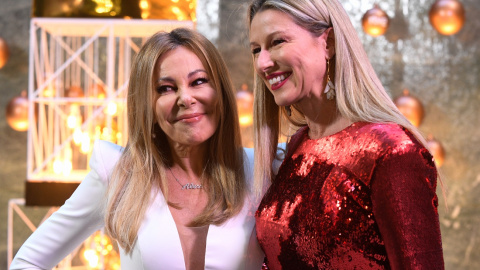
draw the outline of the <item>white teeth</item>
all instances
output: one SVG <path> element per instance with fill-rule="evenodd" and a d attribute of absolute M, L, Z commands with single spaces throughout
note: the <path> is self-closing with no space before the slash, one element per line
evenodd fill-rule
<path fill-rule="evenodd" d="M 279 82 L 285 80 L 285 76 L 283 75 L 279 75 L 281 76 L 278 76 L 269 80 L 269 84 L 271 85 Z"/>

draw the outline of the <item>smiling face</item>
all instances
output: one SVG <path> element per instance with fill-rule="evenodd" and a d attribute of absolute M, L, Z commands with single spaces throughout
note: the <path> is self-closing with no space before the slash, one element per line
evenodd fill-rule
<path fill-rule="evenodd" d="M 170 142 L 185 146 L 196 146 L 205 143 L 215 132 L 218 126 L 219 118 L 216 110 L 218 102 L 217 94 L 211 83 L 206 70 L 201 61 L 194 53 L 187 49 L 181 46 L 165 54 L 157 60 L 153 78 L 153 82 L 156 101 L 155 108 L 156 120 L 160 127 L 167 136 Z"/>
<path fill-rule="evenodd" d="M 285 106 L 294 104 L 306 99 L 320 100 L 326 84 L 326 59 L 330 57 L 327 48 L 327 42 L 328 31 L 317 37 L 295 23 L 290 16 L 283 12 L 271 9 L 258 12 L 253 18 L 250 28 L 250 44 L 254 59 L 255 70 L 273 95 L 277 105 Z"/>

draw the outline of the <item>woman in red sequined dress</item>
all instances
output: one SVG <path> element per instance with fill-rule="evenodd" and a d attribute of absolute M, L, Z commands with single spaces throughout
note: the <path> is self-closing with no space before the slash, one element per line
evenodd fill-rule
<path fill-rule="evenodd" d="M 255 109 L 255 173 L 259 193 L 267 189 L 256 214 L 256 227 L 258 240 L 266 255 L 265 268 L 276 269 L 443 269 L 444 265 L 437 207 L 438 203 L 436 192 L 437 171 L 431 155 L 425 147 L 425 141 L 416 129 L 397 109 L 374 72 L 355 30 L 341 4 L 336 0 L 254 0 L 249 8 L 250 42 L 256 74 Z M 268 169 L 274 158 L 279 135 L 282 128 L 280 118 L 283 114 L 290 123 L 299 128 L 289 141 L 285 158 L 276 176 Z"/>

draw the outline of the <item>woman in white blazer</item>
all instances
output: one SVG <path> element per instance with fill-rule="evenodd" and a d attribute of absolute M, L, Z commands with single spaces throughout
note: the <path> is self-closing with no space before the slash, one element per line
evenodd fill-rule
<path fill-rule="evenodd" d="M 41 225 L 23 245 L 15 256 L 10 269 L 51 269 L 90 235 L 102 227 L 119 245 L 122 269 L 260 269 L 264 255 L 258 246 L 254 232 L 254 213 L 258 204 L 251 194 L 252 182 L 253 150 L 242 148 L 233 86 L 225 64 L 214 45 L 201 35 L 189 29 L 176 29 L 169 33 L 160 32 L 151 37 L 144 45 L 136 57 L 131 72 L 127 99 L 128 121 L 128 141 L 125 148 L 105 141 L 96 141 L 90 163 L 91 170 L 71 197 L 63 206 Z"/>

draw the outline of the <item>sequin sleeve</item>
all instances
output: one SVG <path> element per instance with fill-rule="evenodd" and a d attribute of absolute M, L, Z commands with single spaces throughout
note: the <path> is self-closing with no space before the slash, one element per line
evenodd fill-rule
<path fill-rule="evenodd" d="M 371 195 L 373 211 L 381 233 L 392 269 L 444 269 L 444 265 L 437 207 L 438 203 L 436 192 L 436 170 L 431 156 L 426 149 L 417 143 L 401 147 L 401 149 L 393 148 L 379 161 L 373 172 L 371 186 L 372 193 Z"/>

